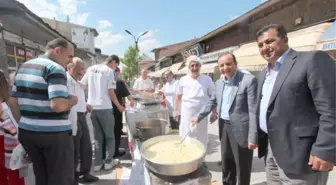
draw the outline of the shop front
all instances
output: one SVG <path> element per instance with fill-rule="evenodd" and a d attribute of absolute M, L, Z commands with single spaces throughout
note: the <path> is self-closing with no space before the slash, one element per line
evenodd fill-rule
<path fill-rule="evenodd" d="M 32 59 L 41 54 L 43 54 L 43 52 L 35 49 L 30 48 L 26 48 L 26 47 L 13 44 L 6 42 L 6 46 L 7 60 L 9 73 L 16 71 L 23 63 L 31 59 Z"/>
<path fill-rule="evenodd" d="M 1 60 L 0 63 L 0 68 L 4 71 L 6 75 L 11 72 L 17 70 L 24 62 L 37 56 L 43 53 L 45 45 L 50 41 L 56 38 L 64 38 L 75 47 L 75 44 L 45 23 L 42 19 L 35 14 L 30 11 L 22 4 L 16 1 L 8 0 L 0 0 L 0 5 L 6 13 L 0 14 L 0 50 L 1 48 L 0 55 Z M 16 12 L 20 12 L 19 14 Z"/>
<path fill-rule="evenodd" d="M 297 51 L 311 51 L 316 50 L 318 41 L 323 33 L 331 26 L 331 23 L 324 23 L 298 30 L 287 34 L 289 42 L 289 47 Z M 236 57 L 238 63 L 238 67 L 248 71 L 255 75 L 259 74 L 259 72 L 265 68 L 267 62 L 261 56 L 259 52 L 258 46 L 256 42 L 252 42 L 250 43 L 244 44 L 239 47 L 239 49 L 235 50 L 233 53 Z"/>
<path fill-rule="evenodd" d="M 327 52 L 336 62 L 336 39 L 327 39 L 329 40 L 325 40 L 318 42 L 316 49 L 319 50 L 321 50 Z"/>

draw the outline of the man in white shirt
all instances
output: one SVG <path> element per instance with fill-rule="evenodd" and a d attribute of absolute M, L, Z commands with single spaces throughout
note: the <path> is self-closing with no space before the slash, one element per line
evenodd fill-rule
<path fill-rule="evenodd" d="M 78 103 L 73 107 L 71 109 L 70 117 L 69 117 L 73 127 L 74 142 L 75 150 L 75 178 L 77 185 L 80 175 L 84 176 L 79 180 L 82 182 L 95 182 L 99 180 L 99 178 L 91 175 L 90 171 L 92 163 L 92 146 L 88 127 L 85 116 L 87 111 L 87 107 L 86 103 L 84 90 L 79 82 L 79 81 L 83 76 L 85 72 L 84 62 L 80 58 L 76 57 L 72 59 L 72 63 L 68 64 L 67 69 L 67 84 L 69 93 L 73 93 L 78 99 Z M 77 169 L 77 166 L 80 166 L 80 169 Z"/>
<path fill-rule="evenodd" d="M 108 57 L 103 64 L 94 65 L 89 68 L 81 81 L 82 84 L 88 86 L 88 104 L 92 107 L 91 116 L 92 122 L 95 132 L 95 164 L 94 171 L 100 171 L 104 165 L 104 170 L 110 170 L 115 166 L 119 164 L 119 160 L 113 158 L 115 151 L 115 139 L 114 130 L 115 122 L 112 107 L 112 101 L 121 113 L 126 109 L 119 103 L 119 102 L 114 91 L 116 87 L 115 75 L 113 69 L 116 68 L 119 63 L 119 59 L 117 55 L 113 55 Z"/>
<path fill-rule="evenodd" d="M 163 88 L 158 91 L 162 93 L 165 95 L 167 107 L 168 107 L 170 119 L 170 124 L 172 129 L 178 129 L 179 125 L 180 115 L 180 107 L 178 107 L 178 111 L 177 112 L 178 116 L 178 120 L 175 120 L 173 114 L 174 105 L 174 101 L 176 96 L 176 89 L 179 83 L 179 81 L 174 79 L 174 75 L 172 71 L 169 70 L 164 74 L 167 81 Z"/>
<path fill-rule="evenodd" d="M 146 92 L 153 93 L 155 88 L 154 89 L 154 84 L 152 80 L 148 78 L 148 71 L 146 68 L 142 69 L 141 76 L 142 77 L 137 78 L 133 86 L 133 90 L 135 91 L 142 92 Z"/>

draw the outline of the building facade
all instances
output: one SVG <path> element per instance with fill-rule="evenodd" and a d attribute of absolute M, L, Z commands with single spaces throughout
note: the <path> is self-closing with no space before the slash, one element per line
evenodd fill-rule
<path fill-rule="evenodd" d="M 85 62 L 85 66 L 88 67 L 97 63 L 98 63 L 98 58 L 96 58 L 95 52 L 95 39 L 98 35 L 98 33 L 96 29 L 79 25 L 68 22 L 64 22 L 53 19 L 43 18 L 43 20 L 47 23 L 53 28 L 77 45 L 77 47 L 75 51 L 76 56 L 81 58 Z"/>
<path fill-rule="evenodd" d="M 274 0 L 270 1 L 266 1 L 260 5 L 228 23 L 210 32 L 193 42 L 189 42 L 186 46 L 171 54 L 165 57 L 174 59 L 178 55 L 183 55 L 188 48 L 200 45 L 202 49 L 202 53 L 201 57 L 204 62 L 200 72 L 211 75 L 215 81 L 219 76 L 219 72 L 216 68 L 216 61 L 219 55 L 225 52 L 230 52 L 236 55 L 240 68 L 244 69 L 256 74 L 264 68 L 266 62 L 260 56 L 255 39 L 256 32 L 262 27 L 271 23 L 282 24 L 289 33 L 289 46 L 300 51 L 316 50 L 316 45 L 320 37 L 330 26 L 335 19 L 335 12 L 336 2 L 333 0 Z M 185 67 L 177 72 L 179 74 L 186 74 L 189 70 Z"/>
<path fill-rule="evenodd" d="M 4 70 L 7 76 L 10 72 L 15 72 L 22 64 L 28 60 L 36 57 L 44 53 L 47 42 L 56 38 L 63 38 L 68 40 L 72 44 L 76 47 L 76 45 L 68 39 L 45 23 L 43 20 L 28 9 L 22 4 L 16 1 L 10 0 L 2 0 L 0 3 L 0 11 L 4 10 L 7 12 L 4 14 L 0 14 L 0 69 Z M 18 11 L 21 14 L 17 14 Z"/>

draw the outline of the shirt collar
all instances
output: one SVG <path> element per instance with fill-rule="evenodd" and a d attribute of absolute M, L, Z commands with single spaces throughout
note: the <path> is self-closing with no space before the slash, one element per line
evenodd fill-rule
<path fill-rule="evenodd" d="M 39 58 L 42 58 L 52 60 L 53 62 L 57 62 L 55 60 L 50 57 L 46 55 L 40 55 Z"/>
<path fill-rule="evenodd" d="M 234 81 L 236 76 L 237 76 L 237 71 L 240 69 L 237 68 L 235 73 L 234 74 L 231 78 L 230 80 L 226 80 L 225 75 L 221 75 L 221 78 L 224 82 L 225 83 L 233 84 Z"/>
<path fill-rule="evenodd" d="M 66 72 L 67 76 L 67 78 L 72 79 L 70 80 L 74 82 L 72 83 L 77 83 L 77 81 L 71 76 L 69 72 Z"/>
<path fill-rule="evenodd" d="M 37 58 L 42 58 L 51 60 L 52 61 L 57 65 L 63 68 L 63 69 L 67 69 L 65 68 L 58 63 L 53 59 L 50 57 L 46 55 L 41 55 Z"/>
<path fill-rule="evenodd" d="M 274 68 L 271 70 L 275 71 L 279 71 L 280 68 L 284 61 L 290 50 L 289 47 L 276 61 Z M 271 63 L 268 63 L 266 67 L 268 68 L 268 71 L 270 71 L 271 65 Z"/>
<path fill-rule="evenodd" d="M 170 85 L 174 84 L 176 80 L 174 79 L 173 78 L 171 82 L 168 82 L 169 86 Z"/>

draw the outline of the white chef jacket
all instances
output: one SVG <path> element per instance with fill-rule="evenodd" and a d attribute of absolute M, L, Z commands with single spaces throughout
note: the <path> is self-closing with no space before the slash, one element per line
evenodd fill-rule
<path fill-rule="evenodd" d="M 181 117 L 179 131 L 179 135 L 183 136 L 188 132 L 190 127 L 192 118 L 195 118 L 204 105 L 207 103 L 215 91 L 215 86 L 212 80 L 209 76 L 201 74 L 195 79 L 192 78 L 190 74 L 188 74 L 180 79 L 176 92 L 177 95 L 182 95 L 181 112 Z M 197 139 L 202 142 L 205 148 L 207 148 L 208 138 L 208 127 L 207 125 L 208 119 L 204 119 L 194 126 L 189 136 Z"/>

